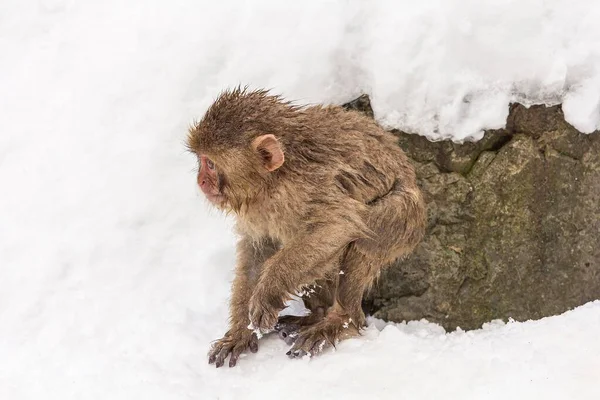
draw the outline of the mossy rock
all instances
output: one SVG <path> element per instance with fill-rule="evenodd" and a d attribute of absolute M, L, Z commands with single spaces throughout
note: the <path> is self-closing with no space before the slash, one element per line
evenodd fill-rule
<path fill-rule="evenodd" d="M 396 263 L 385 271 L 365 301 L 365 308 L 376 317 L 394 321 L 426 319 L 441 324 L 447 329 L 474 329 L 493 319 L 529 320 L 557 314 L 600 297 L 600 133 L 582 134 L 565 122 L 560 106 L 534 106 L 529 108 L 513 103 L 505 129 L 486 132 L 482 141 L 459 144 L 449 141 L 431 142 L 421 136 L 395 131 L 401 146 L 413 162 L 428 205 L 428 233 L 411 257 Z M 367 96 L 362 96 L 348 106 L 373 115 Z"/>

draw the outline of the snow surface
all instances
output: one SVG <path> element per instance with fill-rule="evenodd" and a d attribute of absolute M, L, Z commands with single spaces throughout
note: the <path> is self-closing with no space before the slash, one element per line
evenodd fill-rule
<path fill-rule="evenodd" d="M 599 127 L 599 1 L 481 1 L 308 2 L 148 1 L 2 0 L 0 8 L 0 399 L 35 399 L 338 398 L 500 399 L 511 398 L 600 399 L 600 302 L 592 303 L 561 316 L 528 323 L 492 324 L 480 331 L 444 334 L 440 327 L 424 322 L 385 326 L 374 320 L 362 338 L 341 343 L 336 353 L 311 360 L 287 360 L 284 342 L 265 337 L 258 354 L 245 357 L 235 369 L 215 369 L 205 360 L 209 344 L 226 330 L 226 304 L 235 256 L 231 222 L 205 206 L 195 186 L 195 161 L 182 147 L 186 130 L 223 87 L 244 83 L 271 88 L 301 102 L 344 102 L 364 91 L 372 95 L 377 116 L 383 123 L 434 137 L 474 138 L 483 127 L 502 127 L 510 99 L 552 103 L 563 100 L 566 117 L 586 133 Z"/>

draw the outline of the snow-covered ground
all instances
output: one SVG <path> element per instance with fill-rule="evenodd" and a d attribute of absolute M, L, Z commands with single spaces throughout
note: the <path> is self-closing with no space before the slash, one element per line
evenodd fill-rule
<path fill-rule="evenodd" d="M 287 360 L 285 343 L 270 337 L 262 341 L 259 353 L 244 358 L 235 369 L 215 369 L 205 360 L 209 342 L 221 336 L 226 327 L 226 302 L 234 260 L 231 222 L 206 207 L 195 186 L 195 160 L 183 150 L 187 126 L 199 116 L 222 88 L 240 83 L 271 87 L 300 102 L 343 102 L 363 92 L 371 93 L 377 117 L 383 123 L 433 137 L 476 138 L 481 129 L 502 126 L 510 99 L 551 103 L 563 101 L 567 119 L 586 133 L 600 127 L 600 2 L 593 0 L 436 0 L 380 2 L 353 1 L 245 2 L 178 0 L 143 1 L 3 0 L 0 4 L 0 399 L 149 399 L 268 398 L 565 399 L 600 399 L 600 302 L 592 303 L 564 315 L 527 323 L 492 324 L 479 331 L 445 334 L 439 327 L 423 322 L 386 326 L 373 320 L 364 337 L 342 343 L 336 353 L 311 360 Z"/>

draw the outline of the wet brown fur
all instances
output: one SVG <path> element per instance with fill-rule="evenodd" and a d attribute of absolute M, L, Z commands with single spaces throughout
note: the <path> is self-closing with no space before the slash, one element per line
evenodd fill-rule
<path fill-rule="evenodd" d="M 361 306 L 362 297 L 382 269 L 396 259 L 410 253 L 423 236 L 425 225 L 424 201 L 416 183 L 414 170 L 393 135 L 362 114 L 345 110 L 338 106 L 296 106 L 263 90 L 252 91 L 238 88 L 221 94 L 198 124 L 190 129 L 187 143 L 190 150 L 199 155 L 204 153 L 215 162 L 221 191 L 227 201 L 219 206 L 223 211 L 235 213 L 240 237 L 236 273 L 232 289 L 230 331 L 212 349 L 209 360 L 221 366 L 228 354 L 232 354 L 230 365 L 234 365 L 240 352 L 247 348 L 256 349 L 249 323 L 265 331 L 273 328 L 285 300 L 302 288 L 320 281 L 320 289 L 305 300 L 313 312 L 324 309 L 323 318 L 305 318 L 291 354 L 316 353 L 327 345 L 359 331 L 365 321 Z M 253 139 L 266 134 L 276 135 L 286 159 L 279 169 L 269 173 L 263 166 L 264 156 L 250 147 Z"/>

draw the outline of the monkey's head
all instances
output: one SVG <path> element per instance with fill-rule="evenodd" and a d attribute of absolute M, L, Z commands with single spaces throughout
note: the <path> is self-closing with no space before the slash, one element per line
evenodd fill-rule
<path fill-rule="evenodd" d="M 222 210 L 239 212 L 243 206 L 248 206 L 266 192 L 285 161 L 284 146 L 279 135 L 280 127 L 293 116 L 296 108 L 263 90 L 249 91 L 239 88 L 222 93 L 209 108 L 203 118 L 190 129 L 187 140 L 187 148 L 198 157 L 199 164 L 197 182 L 207 199 L 214 205 Z"/>

